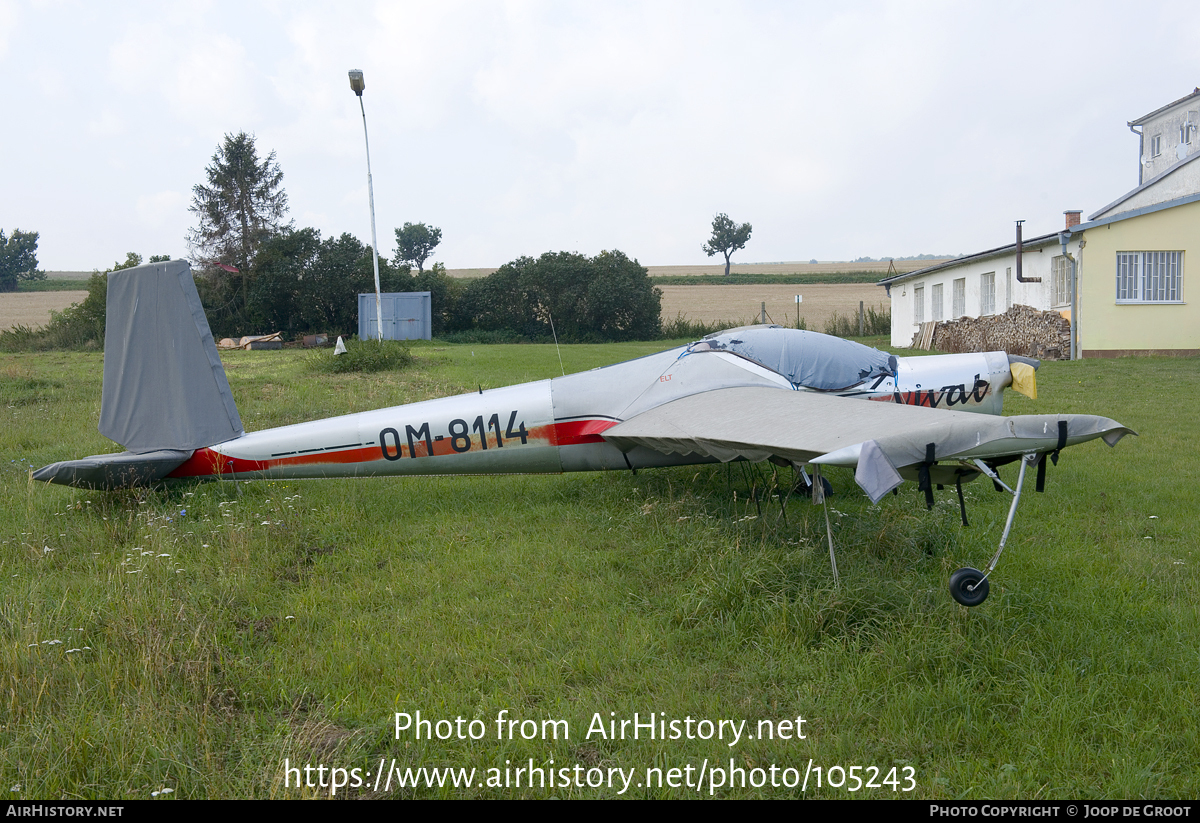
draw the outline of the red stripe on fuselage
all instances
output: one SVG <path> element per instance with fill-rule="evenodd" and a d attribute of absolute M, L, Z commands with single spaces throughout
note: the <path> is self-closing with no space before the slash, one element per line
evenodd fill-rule
<path fill-rule="evenodd" d="M 198 449 L 190 458 L 167 476 L 178 479 L 259 472 L 282 466 L 366 463 L 385 459 L 379 446 L 372 446 L 260 460 L 232 457 L 220 453 L 211 448 Z M 561 446 L 604 442 L 601 432 L 616 425 L 618 421 L 598 419 L 568 421 L 535 427 L 527 432 L 527 441 L 539 440 L 548 445 Z M 433 457 L 445 456 L 483 450 L 476 438 L 471 438 L 471 448 L 464 452 L 453 450 L 451 437 L 433 441 Z M 423 437 L 413 443 L 418 458 L 429 456 Z M 412 458 L 406 442 L 399 447 L 400 457 Z M 497 449 L 495 434 L 488 437 L 488 449 Z M 512 438 L 504 438 L 505 445 L 499 448 L 511 448 Z"/>
<path fill-rule="evenodd" d="M 603 419 L 591 419 L 589 420 L 575 420 L 557 423 L 553 424 L 555 445 L 573 445 L 604 442 L 601 433 L 616 425 L 619 421 Z"/>

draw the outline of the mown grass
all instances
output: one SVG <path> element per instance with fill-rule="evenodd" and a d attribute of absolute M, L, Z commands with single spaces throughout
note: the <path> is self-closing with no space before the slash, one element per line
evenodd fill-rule
<path fill-rule="evenodd" d="M 1200 361 L 1152 359 L 1043 364 L 1038 402 L 1009 394 L 1008 412 L 1088 412 L 1112 416 L 1142 433 L 1110 450 L 1098 442 L 1066 450 L 1043 495 L 1027 493 L 986 604 L 969 612 L 951 601 L 945 583 L 954 567 L 987 563 L 1003 525 L 1009 498 L 978 482 L 967 487 L 971 529 L 961 528 L 952 489 L 928 513 L 912 485 L 871 507 L 846 473 L 835 473 L 831 511 L 841 582 L 832 581 L 821 510 L 792 495 L 780 506 L 791 472 L 737 465 L 611 474 L 222 483 L 109 494 L 33 484 L 28 468 L 114 448 L 97 433 L 101 354 L 51 353 L 0 358 L 0 525 L 0 779 L 11 798 L 139 798 L 169 787 L 176 797 L 327 797 L 328 791 L 284 787 L 283 760 L 376 771 L 381 757 L 403 766 L 503 767 L 510 764 L 631 768 L 735 765 L 912 767 L 916 790 L 871 789 L 852 796 L 946 798 L 1194 797 L 1200 788 L 1200 747 L 1192 717 L 1200 674 L 1193 471 L 1200 417 L 1192 402 Z M 300 352 L 235 352 L 222 355 L 248 430 L 557 375 L 561 370 L 553 346 L 418 344 L 408 370 L 314 377 Z M 805 740 L 610 740 L 583 736 L 596 712 L 718 719 L 806 719 Z M 483 740 L 420 740 L 393 733 L 395 711 L 436 719 L 482 718 L 490 734 Z M 665 348 L 664 342 L 561 347 L 565 371 L 579 371 Z M 492 721 L 505 708 L 513 719 L 567 719 L 570 740 L 496 740 Z M 395 789 L 387 796 L 610 797 L 615 789 Z M 717 789 L 721 797 L 794 797 L 798 788 Z M 635 787 L 626 796 L 687 797 L 695 790 Z M 850 797 L 849 791 L 809 786 L 809 797 Z M 361 787 L 337 796 L 383 796 Z"/>

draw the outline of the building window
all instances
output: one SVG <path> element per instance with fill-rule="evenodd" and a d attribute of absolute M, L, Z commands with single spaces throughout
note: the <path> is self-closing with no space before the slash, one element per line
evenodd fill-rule
<path fill-rule="evenodd" d="M 1164 252 L 1122 252 L 1117 254 L 1117 268 L 1116 299 L 1118 303 L 1174 303 L 1182 301 L 1183 253 L 1179 251 Z"/>
<path fill-rule="evenodd" d="M 1151 138 L 1150 147 L 1150 156 L 1153 158 L 1161 155 L 1162 143 L 1162 135 L 1156 135 Z"/>
<path fill-rule="evenodd" d="M 914 287 L 914 297 L 913 295 L 914 304 L 913 315 L 915 324 L 919 325 L 924 323 L 924 284 Z"/>
<path fill-rule="evenodd" d="M 1006 311 L 1012 307 L 1013 303 L 1013 291 L 1012 268 L 1008 267 L 1006 271 L 1005 296 L 1006 296 L 1005 305 Z"/>
<path fill-rule="evenodd" d="M 1067 258 L 1063 255 L 1052 257 L 1052 266 L 1051 273 L 1053 306 L 1066 306 L 1071 304 L 1071 285 L 1069 275 L 1069 267 Z"/>
<path fill-rule="evenodd" d="M 952 319 L 956 319 L 966 315 L 965 298 L 965 278 L 954 279 L 952 286 Z"/>
<path fill-rule="evenodd" d="M 995 314 L 995 272 L 981 274 L 981 316 L 986 316 Z"/>
<path fill-rule="evenodd" d="M 931 288 L 931 320 L 940 322 L 943 318 L 943 306 L 942 302 L 943 284 L 934 284 Z"/>

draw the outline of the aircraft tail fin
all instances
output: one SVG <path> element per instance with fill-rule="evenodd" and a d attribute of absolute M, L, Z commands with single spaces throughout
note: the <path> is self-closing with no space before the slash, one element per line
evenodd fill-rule
<path fill-rule="evenodd" d="M 135 454 L 172 450 L 193 450 L 238 438 L 245 433 L 188 264 L 184 259 L 116 271 L 108 274 L 106 332 L 100 432 Z"/>

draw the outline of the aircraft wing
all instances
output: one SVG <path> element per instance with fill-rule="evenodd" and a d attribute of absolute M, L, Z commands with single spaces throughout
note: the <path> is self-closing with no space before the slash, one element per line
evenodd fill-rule
<path fill-rule="evenodd" d="M 693 453 L 726 461 L 740 459 L 759 461 L 774 457 L 795 462 L 857 467 L 856 478 L 875 502 L 904 478 L 916 479 L 921 469 L 939 461 L 995 460 L 1035 452 L 1049 452 L 1100 437 L 1111 446 L 1133 431 L 1110 419 L 1091 415 L 1034 415 L 999 417 L 891 403 L 853 400 L 828 394 L 761 387 L 744 387 L 714 390 L 681 398 L 641 413 L 605 431 L 602 437 L 624 451 L 639 445 L 665 453 Z M 955 482 L 943 472 L 933 482 Z"/>

